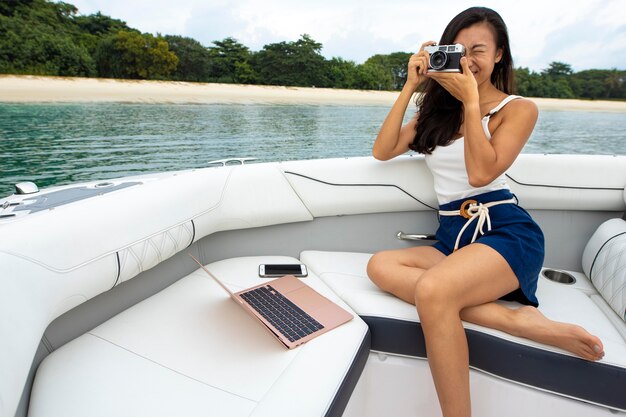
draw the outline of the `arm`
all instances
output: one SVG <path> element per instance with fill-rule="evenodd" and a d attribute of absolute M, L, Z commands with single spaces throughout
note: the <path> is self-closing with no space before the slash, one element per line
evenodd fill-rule
<path fill-rule="evenodd" d="M 409 150 L 409 144 L 412 142 L 415 135 L 415 125 L 418 117 L 413 118 L 404 126 L 401 125 L 408 105 L 414 92 L 414 88 L 405 84 L 400 94 L 386 118 L 378 134 L 375 142 L 373 146 L 372 153 L 375 158 L 383 161 L 391 159 L 404 153 Z"/>
<path fill-rule="evenodd" d="M 492 135 L 492 139 L 488 141 L 482 126 L 482 115 L 480 110 L 479 97 L 476 81 L 469 68 L 467 60 L 464 56 L 460 61 L 464 72 L 460 74 L 429 74 L 454 96 L 463 103 L 464 119 L 464 157 L 470 185 L 477 187 L 483 186 L 488 184 L 508 169 L 513 163 L 528 140 L 536 122 L 538 113 L 536 106 L 532 101 L 523 99 L 514 100 L 500 111 L 501 119 L 500 123 Z"/>
<path fill-rule="evenodd" d="M 409 144 L 413 141 L 415 134 L 415 125 L 418 117 L 413 118 L 404 126 L 401 125 L 408 105 L 416 89 L 424 80 L 428 65 L 428 53 L 423 50 L 424 46 L 434 44 L 434 42 L 426 42 L 422 46 L 419 52 L 411 57 L 408 65 L 407 80 L 400 94 L 382 125 L 373 146 L 372 153 L 375 158 L 381 160 L 388 160 L 407 152 L 409 149 Z"/>
<path fill-rule="evenodd" d="M 538 111 L 536 106 L 532 101 L 524 99 L 518 99 L 509 103 L 501 111 L 501 122 L 493 133 L 491 140 L 487 139 L 482 126 L 479 105 L 464 106 L 465 128 L 465 137 L 464 152 L 466 167 L 470 184 L 475 187 L 487 185 L 507 170 L 513 163 L 530 137 L 538 116 Z"/>

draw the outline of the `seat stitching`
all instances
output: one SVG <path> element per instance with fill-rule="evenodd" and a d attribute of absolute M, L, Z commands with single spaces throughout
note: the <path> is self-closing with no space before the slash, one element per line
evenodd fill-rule
<path fill-rule="evenodd" d="M 258 401 L 241 395 L 207 383 L 203 381 L 185 374 L 162 364 L 117 344 L 111 341 L 93 333 L 89 332 L 86 334 L 90 335 L 119 348 L 132 354 L 138 357 L 148 361 L 163 368 L 204 385 L 221 391 L 234 396 L 253 402 L 253 403 L 258 404 Z"/>
<path fill-rule="evenodd" d="M 608 243 L 615 238 L 622 235 L 626 234 L 626 231 L 617 234 L 606 240 L 598 250 L 591 265 L 589 273 L 589 277 L 593 282 L 593 269 L 595 265 L 597 259 L 600 253 L 606 244 Z"/>

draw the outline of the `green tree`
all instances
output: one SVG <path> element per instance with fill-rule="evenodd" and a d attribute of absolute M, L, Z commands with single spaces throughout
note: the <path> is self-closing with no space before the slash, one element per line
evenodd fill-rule
<path fill-rule="evenodd" d="M 134 31 L 139 33 L 137 30 L 129 28 L 125 22 L 123 21 L 106 16 L 98 12 L 98 13 L 86 16 L 75 16 L 73 20 L 80 31 L 79 38 L 80 43 L 89 51 L 90 55 L 93 55 L 101 38 L 111 35 L 123 30 L 129 32 Z"/>
<path fill-rule="evenodd" d="M 599 70 L 588 70 L 579 72 L 575 75 L 572 84 L 573 89 L 576 96 L 591 99 L 597 99 L 602 97 L 606 97 L 606 87 L 604 82 L 605 76 L 604 72 Z"/>
<path fill-rule="evenodd" d="M 615 69 L 607 71 L 605 82 L 607 93 L 605 98 L 617 98 L 624 97 L 622 94 L 624 90 L 624 86 L 626 79 L 623 73 L 621 73 Z"/>
<path fill-rule="evenodd" d="M 400 52 L 396 52 L 391 54 L 385 55 L 378 54 L 371 57 L 364 64 L 372 64 L 384 68 L 384 70 L 390 74 L 391 78 L 391 85 L 385 80 L 385 89 L 396 90 L 401 90 L 405 83 L 407 76 L 408 62 L 411 55 L 410 53 Z"/>
<path fill-rule="evenodd" d="M 375 61 L 367 61 L 361 66 L 361 85 L 363 89 L 382 90 L 394 90 L 394 81 L 392 72 L 382 64 Z"/>
<path fill-rule="evenodd" d="M 570 83 L 576 96 L 584 98 L 595 99 L 602 99 L 613 98 L 622 99 L 626 98 L 626 71 L 620 71 L 615 69 L 611 70 L 603 70 L 593 69 L 578 72 L 572 75 Z"/>
<path fill-rule="evenodd" d="M 322 45 L 304 33 L 296 42 L 282 42 L 265 45 L 259 52 L 251 52 L 248 47 L 230 37 L 214 42 L 208 49 L 192 38 L 144 34 L 130 27 L 123 21 L 98 13 L 87 16 L 79 15 L 76 7 L 69 3 L 50 0 L 0 0 L 0 73 L 73 76 L 101 76 L 123 78 L 171 79 L 193 81 L 328 87 L 384 90 L 400 90 L 405 82 L 409 53 L 401 52 L 373 55 L 362 65 L 337 57 L 327 60 L 321 55 Z M 525 68 L 516 68 L 515 75 L 518 93 L 525 96 L 562 98 L 617 99 L 626 100 L 626 71 L 618 69 L 604 70 L 596 69 L 574 72 L 570 64 L 554 61 L 545 69 L 538 73 Z"/>
<path fill-rule="evenodd" d="M 102 39 L 97 48 L 95 56 L 98 74 L 103 77 L 139 79 L 163 79 L 170 75 L 176 68 L 178 61 L 177 56 L 169 50 L 168 43 L 160 36 L 155 37 L 150 34 L 141 34 L 134 32 L 121 31 L 116 34 Z"/>
<path fill-rule="evenodd" d="M 137 31 L 127 26 L 126 22 L 118 19 L 114 19 L 98 12 L 94 14 L 86 16 L 77 16 L 73 19 L 80 30 L 86 33 L 99 36 L 107 35 L 118 32 L 122 30 L 129 31 Z"/>
<path fill-rule="evenodd" d="M 361 77 L 359 72 L 359 68 L 355 62 L 351 61 L 347 61 L 339 57 L 333 57 L 328 63 L 327 69 L 329 82 L 332 87 L 348 89 L 357 88 L 361 88 Z"/>
<path fill-rule="evenodd" d="M 572 87 L 569 82 L 573 73 L 573 71 L 570 65 L 565 63 L 554 61 L 549 64 L 549 67 L 541 72 L 543 92 L 541 96 L 555 98 L 571 98 L 575 97 Z"/>
<path fill-rule="evenodd" d="M 220 41 L 213 41 L 214 46 L 208 48 L 209 54 L 209 76 L 211 81 L 229 83 L 238 83 L 253 82 L 256 76 L 249 62 L 251 54 L 248 48 L 232 37 L 228 37 Z"/>
<path fill-rule="evenodd" d="M 528 69 L 529 68 L 517 68 L 514 73 L 516 88 L 517 93 L 523 96 L 534 97 L 543 97 L 546 93 L 546 80 L 544 76 Z"/>
<path fill-rule="evenodd" d="M 53 3 L 42 0 L 10 0 L 2 3 L 0 7 L 0 72 L 7 73 L 45 75 L 89 76 L 94 74 L 94 66 L 92 58 L 86 48 L 78 40 L 81 32 L 72 21 L 78 9 L 68 3 Z"/>
<path fill-rule="evenodd" d="M 62 2 L 57 2 L 56 5 L 56 12 L 61 20 L 70 21 L 75 17 L 79 10 L 73 5 L 68 3 Z"/>
<path fill-rule="evenodd" d="M 258 81 L 258 76 L 248 61 L 235 62 L 234 78 L 234 82 L 238 83 L 247 84 L 256 84 Z"/>
<path fill-rule="evenodd" d="M 187 81 L 206 82 L 210 80 L 210 68 L 211 58 L 209 50 L 192 38 L 166 35 L 164 39 L 168 44 L 171 51 L 177 56 L 179 61 L 175 71 L 171 74 L 171 78 L 176 80 Z"/>
<path fill-rule="evenodd" d="M 0 15 L 9 16 L 14 16 L 15 12 L 30 6 L 36 1 L 30 0 L 3 0 L 0 4 Z"/>
<path fill-rule="evenodd" d="M 569 83 L 567 79 L 562 77 L 556 79 L 552 79 L 548 78 L 544 84 L 544 90 L 543 97 L 558 98 L 574 98 L 575 96 Z"/>
<path fill-rule="evenodd" d="M 557 77 L 568 76 L 572 74 L 573 72 L 571 65 L 560 62 L 554 61 L 550 63 L 548 68 L 543 70 L 541 74 L 552 77 Z"/>
<path fill-rule="evenodd" d="M 308 35 L 304 34 L 297 42 L 282 42 L 265 45 L 258 53 L 254 54 L 252 61 L 252 66 L 258 74 L 260 83 L 272 85 L 307 86 L 325 87 L 330 86 L 330 80 L 328 79 L 327 62 L 321 54 L 322 45 L 314 40 Z"/>

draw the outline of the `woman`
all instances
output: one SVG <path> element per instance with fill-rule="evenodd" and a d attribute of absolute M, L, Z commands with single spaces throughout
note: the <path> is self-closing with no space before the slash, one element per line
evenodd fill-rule
<path fill-rule="evenodd" d="M 543 234 L 527 212 L 518 206 L 506 183 L 504 173 L 513 163 L 532 133 L 538 113 L 534 102 L 512 95 L 513 67 L 506 26 L 499 15 L 491 9 L 475 7 L 462 12 L 449 23 L 440 40 L 439 45 L 463 44 L 466 54 L 461 60 L 462 73 L 440 73 L 428 71 L 429 54 L 423 48 L 436 42 L 427 42 L 409 60 L 407 82 L 383 124 L 373 147 L 373 156 L 380 160 L 389 160 L 411 149 L 423 153 L 434 178 L 435 189 L 440 205 L 440 224 L 435 245 L 380 252 L 373 256 L 368 265 L 368 275 L 381 288 L 416 306 L 425 337 L 429 363 L 444 417 L 470 415 L 468 347 L 461 319 L 565 349 L 588 360 L 598 360 L 604 355 L 601 341 L 578 326 L 550 321 L 535 308 L 538 304 L 535 293 L 544 255 Z M 402 127 L 404 114 L 414 92 L 421 83 L 425 83 L 415 118 Z M 514 300 L 526 305 L 518 309 L 509 309 L 493 301 L 501 298 Z"/>

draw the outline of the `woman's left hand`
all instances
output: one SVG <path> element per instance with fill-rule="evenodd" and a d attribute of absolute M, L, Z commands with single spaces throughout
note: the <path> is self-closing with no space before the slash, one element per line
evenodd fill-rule
<path fill-rule="evenodd" d="M 460 101 L 466 104 L 473 102 L 478 102 L 478 88 L 476 80 L 472 72 L 470 71 L 468 62 L 466 57 L 462 57 L 460 61 L 462 73 L 450 73 L 428 72 L 427 76 L 435 80 L 451 94 Z"/>

